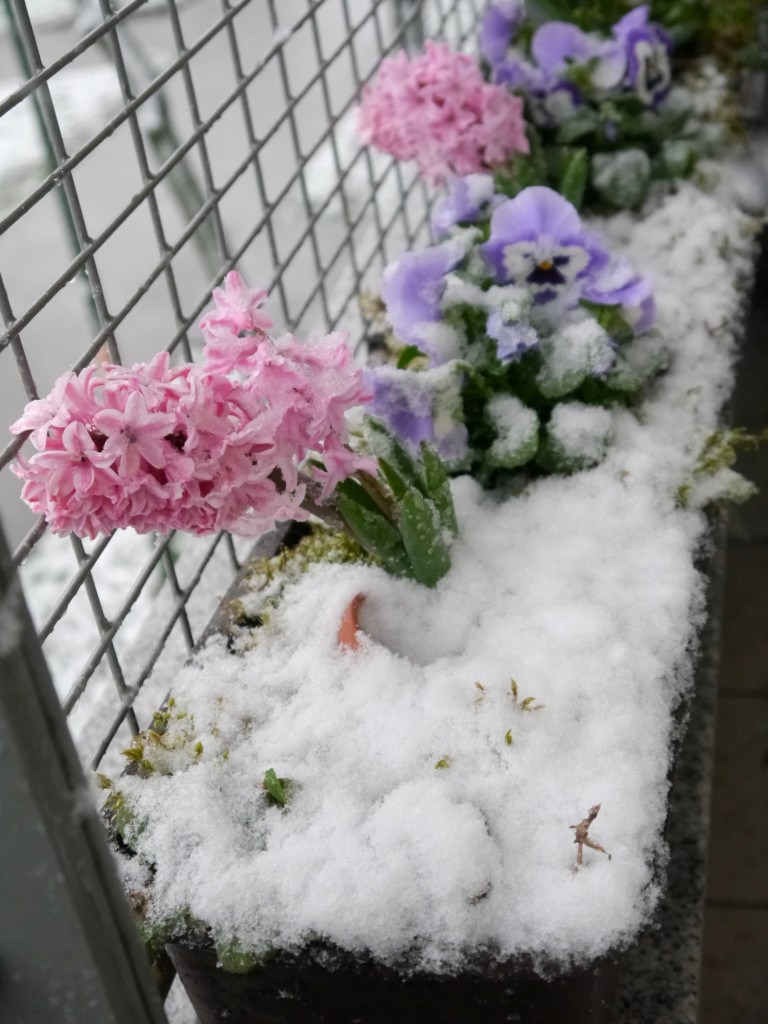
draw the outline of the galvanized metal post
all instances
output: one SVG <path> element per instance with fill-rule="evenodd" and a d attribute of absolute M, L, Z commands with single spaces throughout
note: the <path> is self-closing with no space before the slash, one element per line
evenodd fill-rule
<path fill-rule="evenodd" d="M 5 1024 L 167 1024 L 161 1002 L 151 979 L 148 962 L 121 888 L 105 836 L 54 690 L 3 535 L 0 530 L 0 821 L 2 828 L 0 851 L 0 1019 Z"/>

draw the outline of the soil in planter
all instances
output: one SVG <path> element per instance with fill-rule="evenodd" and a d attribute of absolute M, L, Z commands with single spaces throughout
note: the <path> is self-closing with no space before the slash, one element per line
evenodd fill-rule
<path fill-rule="evenodd" d="M 563 1024 L 609 1024 L 618 968 L 617 962 L 608 961 L 550 979 L 502 964 L 489 965 L 483 973 L 465 973 L 453 976 L 421 973 L 403 976 L 394 969 L 376 963 L 357 960 L 344 953 L 329 956 L 328 948 L 318 944 L 297 955 L 277 957 L 247 974 L 231 974 L 217 967 L 216 951 L 173 943 L 166 947 L 201 1024 L 425 1024 Z"/>

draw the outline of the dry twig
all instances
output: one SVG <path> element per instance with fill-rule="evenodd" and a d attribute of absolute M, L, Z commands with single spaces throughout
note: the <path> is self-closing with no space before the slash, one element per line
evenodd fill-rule
<path fill-rule="evenodd" d="M 578 847 L 577 852 L 576 863 L 574 867 L 574 871 L 578 870 L 579 866 L 583 864 L 583 848 L 585 845 L 589 847 L 605 854 L 611 861 L 611 856 L 600 844 L 589 838 L 588 832 L 590 827 L 600 810 L 601 805 L 599 804 L 591 808 L 587 817 L 578 824 L 569 826 L 576 832 L 574 840 Z"/>

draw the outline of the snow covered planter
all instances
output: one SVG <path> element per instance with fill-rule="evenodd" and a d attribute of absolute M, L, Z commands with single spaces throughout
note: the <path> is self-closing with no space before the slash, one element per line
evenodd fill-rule
<path fill-rule="evenodd" d="M 667 777 L 677 710 L 690 694 L 697 632 L 703 622 L 705 581 L 694 561 L 708 538 L 704 503 L 738 489 L 727 467 L 728 436 L 717 434 L 720 411 L 728 394 L 754 245 L 754 224 L 739 212 L 723 184 L 709 192 L 686 182 L 639 216 L 627 213 L 598 224 L 603 236 L 654 283 L 657 327 L 672 356 L 640 407 L 610 406 L 614 442 L 597 465 L 569 476 L 533 477 L 514 499 L 461 474 L 452 482 L 459 526 L 450 569 L 432 590 L 386 571 L 333 534 L 318 534 L 270 562 L 254 565 L 226 636 L 213 637 L 179 678 L 171 704 L 131 751 L 134 773 L 111 784 L 110 803 L 123 840 L 135 854 L 124 863 L 126 888 L 139 896 L 149 943 L 168 948 L 203 1021 L 420 1021 L 608 1019 L 614 962 L 652 916 L 663 886 Z M 350 602 L 363 592 L 356 649 L 338 646 L 339 625 Z M 600 804 L 586 836 L 611 854 L 586 846 L 577 872 L 575 842 Z"/>

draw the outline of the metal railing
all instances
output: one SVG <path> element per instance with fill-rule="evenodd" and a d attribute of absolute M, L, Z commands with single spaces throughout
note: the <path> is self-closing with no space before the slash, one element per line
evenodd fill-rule
<path fill-rule="evenodd" d="M 376 290 L 385 263 L 425 235 L 429 195 L 414 171 L 361 148 L 353 127 L 361 87 L 373 78 L 381 58 L 405 46 L 417 47 L 426 35 L 462 46 L 473 40 L 480 0 L 1 0 L 0 13 L 0 382 L 7 425 L 19 416 L 26 401 L 45 395 L 58 375 L 100 359 L 134 363 L 164 348 L 183 360 L 194 359 L 201 339 L 195 327 L 214 287 L 235 266 L 250 283 L 271 290 L 269 309 L 279 328 L 304 335 L 345 327 L 356 344 L 366 332 L 357 297 L 366 288 Z M 8 468 L 26 440 L 8 434 L 0 458 L 0 516 L 38 634 L 83 764 L 115 766 L 118 753 L 148 721 L 178 667 L 195 644 L 248 549 L 228 535 L 204 540 L 119 534 L 92 542 L 51 537 L 19 501 L 20 485 Z"/>

